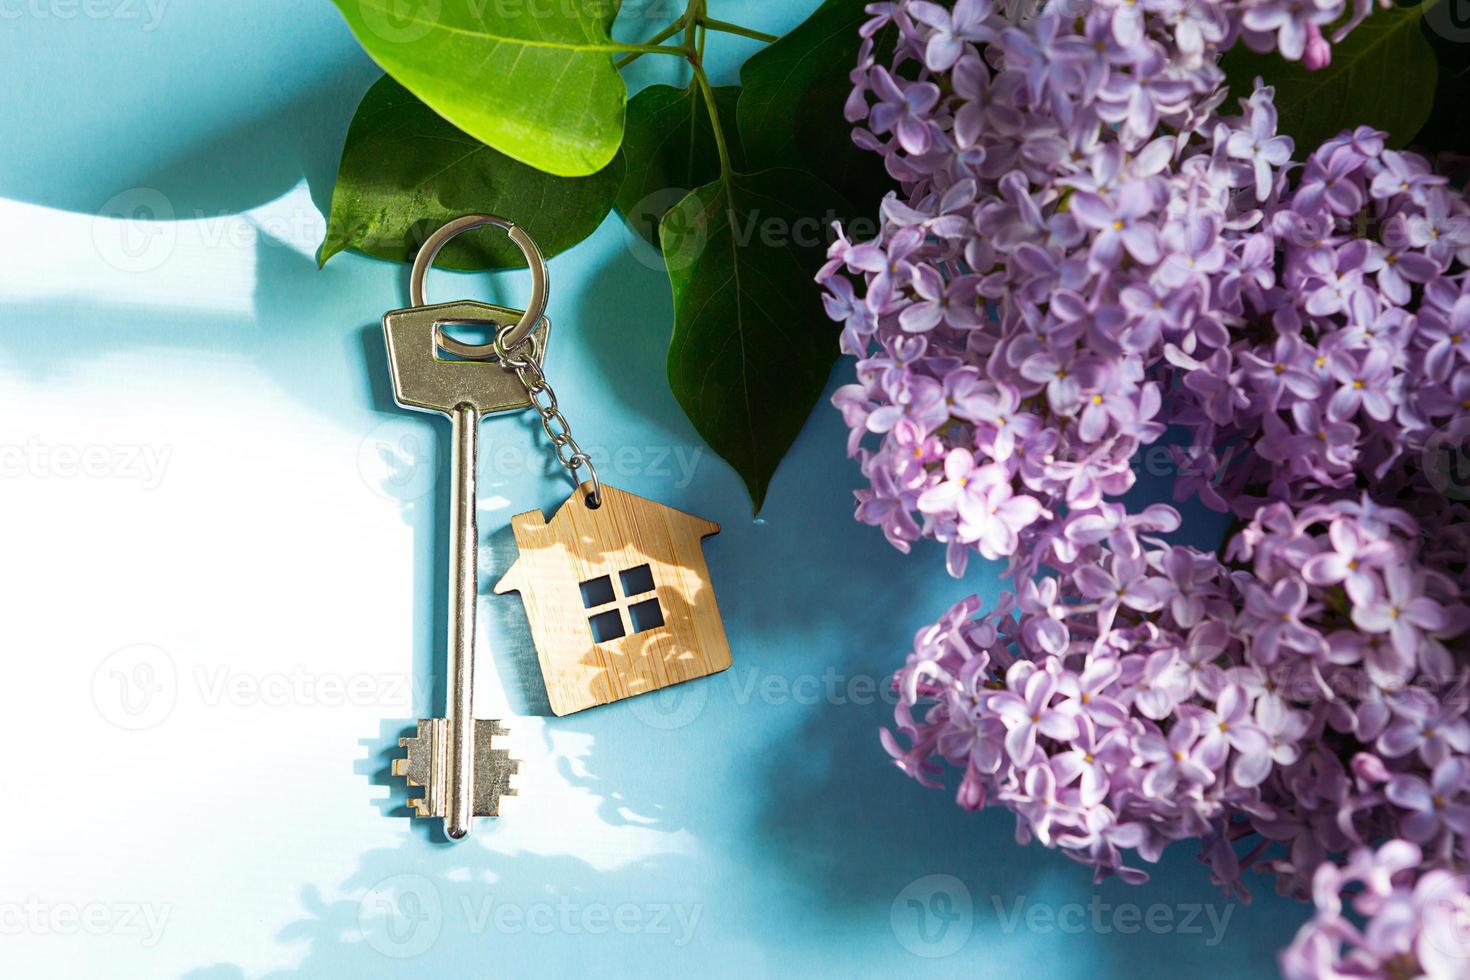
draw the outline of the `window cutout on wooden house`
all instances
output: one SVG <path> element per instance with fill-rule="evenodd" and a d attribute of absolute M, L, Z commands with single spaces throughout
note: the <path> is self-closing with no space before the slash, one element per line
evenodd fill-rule
<path fill-rule="evenodd" d="M 655 586 L 650 566 L 646 564 L 620 572 L 623 593 L 624 597 L 632 597 L 653 591 Z"/>
<path fill-rule="evenodd" d="M 605 643 L 623 637 L 626 632 L 620 610 L 616 608 L 589 617 L 589 623 L 595 643 Z"/>
<path fill-rule="evenodd" d="M 588 581 L 580 583 L 582 597 L 586 608 L 595 608 L 613 602 L 615 598 L 612 582 L 610 576 L 605 575 Z"/>
<path fill-rule="evenodd" d="M 655 597 L 630 606 L 629 611 L 632 627 L 632 631 L 636 634 L 661 627 L 665 623 L 658 598 Z"/>

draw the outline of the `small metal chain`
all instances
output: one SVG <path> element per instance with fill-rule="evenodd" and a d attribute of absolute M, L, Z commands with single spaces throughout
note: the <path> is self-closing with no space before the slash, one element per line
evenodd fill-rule
<path fill-rule="evenodd" d="M 494 343 L 496 353 L 503 364 L 513 369 L 539 415 L 544 430 L 553 447 L 556 459 L 569 473 L 577 487 L 583 482 L 578 475 L 581 469 L 586 468 L 592 487 L 586 496 L 587 505 L 594 509 L 601 505 L 602 491 L 601 484 L 590 457 L 582 450 L 572 434 L 570 426 L 559 408 L 555 393 L 543 373 L 535 334 L 528 334 L 517 343 L 507 346 L 505 342 L 515 328 L 513 324 L 497 332 Z"/>

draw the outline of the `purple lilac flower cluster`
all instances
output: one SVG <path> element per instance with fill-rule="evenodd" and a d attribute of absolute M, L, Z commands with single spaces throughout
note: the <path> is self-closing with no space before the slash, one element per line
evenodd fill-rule
<path fill-rule="evenodd" d="M 1470 580 L 1424 568 L 1418 559 L 1419 527 L 1404 511 L 1344 500 L 1294 511 L 1283 502 L 1266 506 L 1232 543 L 1230 568 L 1217 557 L 1168 543 L 1156 534 L 1175 525 L 1165 507 L 1133 519 L 1115 511 L 1116 523 L 1069 521 L 1075 551 L 1054 576 L 1025 580 L 990 613 L 977 619 L 978 600 L 968 599 L 916 637 L 916 648 L 899 674 L 898 736 L 884 732 L 885 745 L 903 768 L 925 783 L 939 771 L 934 756 L 964 770 L 958 798 L 962 806 L 1004 805 L 1019 814 L 1020 833 L 1133 882 L 1147 876 L 1124 862 L 1129 850 L 1150 862 L 1173 840 L 1201 838 L 1216 881 L 1238 892 L 1241 863 L 1258 859 L 1303 897 L 1324 856 L 1385 837 L 1401 837 L 1462 858 L 1470 830 L 1470 725 L 1460 696 L 1470 676 L 1444 645 L 1470 627 L 1470 611 L 1459 600 Z M 1249 837 L 1254 849 L 1243 859 L 1237 847 Z"/>
<path fill-rule="evenodd" d="M 1171 841 L 1198 837 L 1215 881 L 1243 895 L 1242 867 L 1274 871 L 1283 890 L 1316 900 L 1317 914 L 1282 960 L 1291 976 L 1362 975 L 1408 966 L 1438 977 L 1444 924 L 1420 893 L 1465 897 L 1458 871 L 1470 858 L 1470 719 L 1466 718 L 1470 513 L 1433 454 L 1470 442 L 1470 207 L 1416 155 L 1391 151 L 1371 129 L 1342 134 L 1295 165 L 1267 86 L 1228 110 L 1216 55 L 1238 41 L 1321 66 L 1331 55 L 1321 27 L 1345 14 L 1341 0 L 1047 2 L 1033 18 L 1012 21 L 986 0 L 874 3 L 848 112 L 860 143 L 880 153 L 904 191 L 883 201 L 881 234 L 870 242 L 837 241 L 820 276 L 858 378 L 836 394 L 867 482 L 856 513 L 901 549 L 926 536 L 946 543 L 949 570 L 960 576 L 971 553 L 1007 561 L 1016 584 L 986 616 L 972 597 L 920 632 L 897 682 L 902 697 L 884 746 L 907 773 L 931 786 L 946 762 L 960 769 L 959 804 L 1014 810 L 1019 834 L 1133 882 Z M 1168 543 L 1180 516 L 1162 504 L 1132 514 L 1116 499 L 1133 486 L 1135 455 L 1173 426 L 1190 435 L 1177 490 L 1235 514 L 1244 525 L 1218 556 Z M 1341 914 L 1343 887 L 1363 888 L 1352 909 L 1372 920 L 1361 930 Z M 897 35 L 891 64 L 877 63 L 877 36 Z M 1344 31 L 1372 10 L 1359 0 Z"/>
<path fill-rule="evenodd" d="M 1231 317 L 1271 271 L 1270 239 L 1260 237 L 1265 211 L 1280 195 L 1292 142 L 1277 135 L 1271 89 L 1259 89 L 1238 116 L 1220 116 L 1223 76 L 1213 57 L 1222 45 L 1267 23 L 1286 33 L 1306 4 L 1097 3 L 1079 20 L 1065 3 L 1052 3 L 1024 27 L 1007 23 L 986 0 L 960 0 L 952 10 L 915 0 L 874 6 L 869 35 L 894 24 L 901 38 L 892 70 L 876 63 L 869 37 L 848 115 L 867 124 L 858 141 L 879 151 L 908 194 L 884 200 L 882 234 L 868 243 L 837 242 L 824 273 L 829 314 L 844 322 L 843 347 L 859 358 L 858 382 L 837 394 L 870 487 L 860 494 L 859 519 L 880 526 L 901 549 L 924 535 L 947 542 L 951 571 L 960 575 L 972 550 L 990 558 L 1037 555 L 1033 542 L 1060 510 L 1085 511 L 1133 486 L 1133 455 L 1163 434 L 1163 387 L 1172 363 L 1228 345 Z M 843 271 L 861 276 L 867 288 L 860 297 Z M 876 449 L 862 443 L 868 433 L 882 436 Z"/>
<path fill-rule="evenodd" d="M 1425 856 L 1420 847 L 1405 841 L 1390 841 L 1376 850 L 1358 849 L 1344 866 L 1325 862 L 1314 877 L 1313 892 L 1317 910 L 1313 922 L 1301 931 L 1282 957 L 1283 974 L 1290 980 L 1315 980 L 1322 977 L 1461 977 L 1470 953 L 1470 880 L 1441 868 L 1420 873 Z M 1344 913 L 1345 906 L 1368 925 L 1362 928 Z"/>
<path fill-rule="evenodd" d="M 1184 373 L 1184 395 L 1169 420 L 1187 425 L 1194 434 L 1180 496 L 1198 494 L 1211 504 L 1247 517 L 1268 500 L 1312 501 L 1354 487 L 1364 475 L 1381 484 L 1380 496 L 1405 491 L 1403 471 L 1425 468 L 1411 457 L 1465 442 L 1470 425 L 1470 293 L 1464 273 L 1470 264 L 1470 204 L 1431 172 L 1422 157 L 1385 149 L 1381 133 L 1361 129 L 1329 141 L 1311 155 L 1290 185 L 1279 179 L 1263 219 L 1242 245 L 1261 262 L 1215 310 L 1228 326 L 1228 340 L 1189 351 L 1169 347 L 1165 356 Z"/>

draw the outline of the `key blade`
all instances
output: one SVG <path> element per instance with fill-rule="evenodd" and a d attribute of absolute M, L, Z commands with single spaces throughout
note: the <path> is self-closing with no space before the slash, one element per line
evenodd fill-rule
<path fill-rule="evenodd" d="M 510 783 L 511 777 L 519 771 L 519 760 L 513 759 L 507 749 L 495 748 L 493 742 L 494 738 L 507 736 L 509 732 L 496 720 L 476 720 L 473 811 L 476 816 L 499 817 L 500 797 L 518 795 Z"/>

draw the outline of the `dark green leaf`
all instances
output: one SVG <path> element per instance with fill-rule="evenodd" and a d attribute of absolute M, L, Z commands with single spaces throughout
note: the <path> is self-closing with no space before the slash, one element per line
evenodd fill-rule
<path fill-rule="evenodd" d="M 660 235 L 674 293 L 675 325 L 667 365 L 672 390 L 702 436 L 742 476 L 758 511 L 772 475 L 822 392 L 837 354 L 837 326 L 825 317 L 813 277 L 824 259 L 829 222 L 844 215 L 849 207 L 835 190 L 810 174 L 789 168 L 717 180 L 695 190 L 664 217 Z"/>
<path fill-rule="evenodd" d="M 868 18 L 864 0 L 826 0 L 809 18 L 785 36 L 748 58 L 741 71 L 742 91 L 738 109 L 739 127 L 750 168 L 789 167 L 811 171 L 855 202 L 867 203 L 875 211 L 878 200 L 896 183 L 886 175 L 880 156 L 853 145 L 851 125 L 845 121 L 844 106 L 852 87 L 849 76 L 856 65 L 861 39 L 857 30 Z"/>
<path fill-rule="evenodd" d="M 353 248 L 381 258 L 409 262 L 426 236 L 451 218 L 473 211 L 500 214 L 525 227 L 549 257 L 573 246 L 592 233 L 608 214 L 624 173 L 621 156 L 597 174 L 583 178 L 556 177 L 509 158 L 456 129 L 391 78 L 385 76 L 366 93 L 349 128 L 320 257 L 322 263 L 344 249 Z M 456 269 L 514 268 L 526 265 L 521 252 L 501 231 L 486 229 L 458 237 L 445 248 L 439 264 Z"/>
<path fill-rule="evenodd" d="M 608 0 L 567 0 L 499 3 L 431 2 L 406 4 L 398 0 L 333 0 L 364 48 L 391 75 L 458 128 L 506 154 L 539 169 L 563 176 L 587 176 L 602 170 L 616 157 L 623 135 L 626 88 L 612 61 L 618 47 L 608 37 L 608 26 L 617 11 L 609 9 Z"/>
<path fill-rule="evenodd" d="M 1222 59 L 1233 97 L 1249 97 L 1257 75 L 1275 87 L 1281 132 L 1294 138 L 1299 159 L 1315 150 L 1322 142 L 1344 130 L 1365 124 L 1389 133 L 1391 146 L 1402 147 L 1413 139 L 1429 117 L 1437 81 L 1435 58 L 1420 29 L 1425 5 L 1376 10 L 1333 49 L 1331 65 L 1313 73 L 1299 62 L 1287 62 L 1276 53 L 1256 54 L 1239 44 Z"/>
<path fill-rule="evenodd" d="M 1430 117 L 1412 143 L 1415 149 L 1432 155 L 1447 152 L 1453 155 L 1457 166 L 1454 172 L 1444 171 L 1443 166 L 1447 161 L 1439 161 L 1437 168 L 1459 184 L 1464 182 L 1464 166 L 1459 162 L 1470 156 L 1470 42 L 1470 0 L 1442 0 L 1425 11 L 1424 34 L 1435 54 L 1438 67 L 1438 84 Z"/>
<path fill-rule="evenodd" d="M 624 148 L 627 172 L 616 206 L 632 228 L 657 248 L 659 224 L 665 214 L 691 191 L 720 177 L 720 162 L 706 103 L 697 85 L 686 89 L 656 84 L 639 92 L 629 101 Z M 741 91 L 737 85 L 712 89 L 734 168 L 741 169 L 743 164 L 736 128 L 736 105 Z"/>

